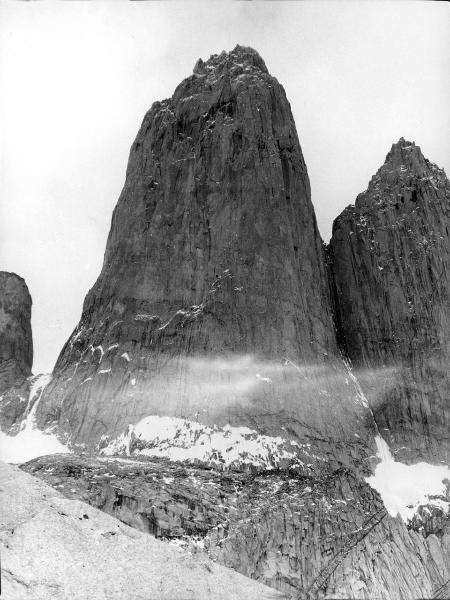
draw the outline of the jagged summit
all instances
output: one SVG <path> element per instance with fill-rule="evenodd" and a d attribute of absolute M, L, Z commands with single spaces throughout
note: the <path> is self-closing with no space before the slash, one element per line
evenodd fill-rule
<path fill-rule="evenodd" d="M 187 103 L 191 112 L 193 107 L 208 108 L 206 103 L 226 102 L 230 100 L 231 96 L 235 96 L 241 91 L 251 86 L 265 85 L 272 86 L 278 83 L 275 78 L 270 75 L 264 62 L 258 52 L 251 48 L 237 45 L 231 52 L 223 51 L 219 54 L 214 54 L 206 61 L 200 58 L 195 64 L 192 75 L 183 80 L 176 89 L 171 99 L 167 99 L 161 103 L 154 103 L 157 108 L 161 104 L 176 111 L 182 110 L 185 108 L 180 106 L 180 102 Z"/>
<path fill-rule="evenodd" d="M 194 74 L 199 75 L 204 75 L 213 70 L 220 72 L 228 71 L 232 71 L 240 68 L 244 70 L 254 69 L 255 68 L 265 73 L 268 73 L 265 63 L 257 51 L 250 47 L 236 45 L 234 49 L 229 52 L 223 51 L 219 54 L 214 54 L 205 62 L 200 58 L 197 62 L 194 68 Z"/>
<path fill-rule="evenodd" d="M 0 278 L 5 279 L 10 278 L 14 278 L 23 282 L 25 281 L 21 276 L 16 273 L 11 271 L 12 272 L 4 271 L 0 271 Z"/>
<path fill-rule="evenodd" d="M 414 205 L 420 199 L 428 198 L 428 202 L 434 198 L 434 194 L 418 194 L 418 188 L 428 188 L 432 192 L 441 190 L 444 196 L 449 194 L 449 186 L 445 171 L 424 157 L 420 147 L 413 142 L 401 138 L 398 142 L 393 144 L 386 158 L 384 163 L 370 181 L 367 189 L 357 197 L 355 204 L 357 209 L 366 210 L 379 209 L 392 203 L 401 213 L 410 211 L 414 206 L 405 200 L 412 200 Z"/>
<path fill-rule="evenodd" d="M 352 220 L 357 213 L 359 222 L 363 222 L 367 213 L 379 213 L 390 206 L 394 207 L 399 216 L 412 211 L 422 204 L 435 201 L 437 197 L 450 200 L 450 185 L 444 169 L 439 167 L 424 156 L 420 146 L 401 137 L 398 142 L 393 143 L 382 165 L 371 179 L 365 191 L 358 195 L 354 204 L 348 205 L 341 214 L 334 220 L 332 235 L 339 226 L 339 222 L 348 217 Z"/>
<path fill-rule="evenodd" d="M 406 140 L 403 136 L 399 138 L 398 142 L 393 143 L 391 148 L 391 152 L 395 149 L 400 148 L 400 149 L 404 148 L 408 148 L 412 146 L 414 146 L 415 148 L 415 144 L 414 140 L 413 142 Z M 418 148 L 420 149 L 420 147 L 416 147 Z"/>
<path fill-rule="evenodd" d="M 429 161 L 423 156 L 420 146 L 416 146 L 415 142 L 406 141 L 402 136 L 398 142 L 393 144 L 385 160 L 385 165 L 388 164 L 395 168 L 405 167 L 414 169 L 415 170 L 423 171 Z"/>
<path fill-rule="evenodd" d="M 412 155 L 415 156 L 419 156 L 423 157 L 420 146 L 416 146 L 415 142 L 408 141 L 401 137 L 397 143 L 393 143 L 390 150 L 386 156 L 385 163 L 390 162 L 395 163 L 399 161 L 406 160 Z"/>
<path fill-rule="evenodd" d="M 354 204 L 347 206 L 333 223 L 332 236 L 344 219 L 354 220 L 362 226 L 369 215 L 381 217 L 387 209 L 393 209 L 394 222 L 397 218 L 402 220 L 406 214 L 410 214 L 422 209 L 426 211 L 426 207 L 429 203 L 450 201 L 450 185 L 444 169 L 439 167 L 424 156 L 420 146 L 401 137 L 398 142 L 392 144 L 391 148 L 386 156 L 385 161 L 372 177 L 365 191 L 358 195 Z"/>

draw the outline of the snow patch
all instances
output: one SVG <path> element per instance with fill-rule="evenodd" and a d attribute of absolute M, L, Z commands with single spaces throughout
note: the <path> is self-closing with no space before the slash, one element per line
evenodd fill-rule
<path fill-rule="evenodd" d="M 207 426 L 198 422 L 174 417 L 162 417 L 153 415 L 144 418 L 135 425 L 130 425 L 127 431 L 113 441 L 105 437 L 101 441 L 107 445 L 99 450 L 103 455 L 140 455 L 160 457 L 166 457 L 174 461 L 198 461 L 225 468 L 232 466 L 249 465 L 271 469 L 278 465 L 282 460 L 295 458 L 296 454 L 285 449 L 288 441 L 280 437 L 272 437 L 260 434 L 246 427 L 232 427 L 228 425 L 222 428 Z"/>
<path fill-rule="evenodd" d="M 70 452 L 69 449 L 58 440 L 55 435 L 38 429 L 36 426 L 36 414 L 37 408 L 45 388 L 50 382 L 53 376 L 47 374 L 37 376 L 31 383 L 27 408 L 25 413 L 25 417 L 20 427 L 18 434 L 14 436 L 10 436 L 0 431 L 0 457 L 2 461 L 19 464 L 47 454 L 64 453 Z"/>
<path fill-rule="evenodd" d="M 147 314 L 143 313 L 140 313 L 135 315 L 134 320 L 139 321 L 144 321 L 157 320 L 160 318 L 156 315 Z"/>
<path fill-rule="evenodd" d="M 128 464 L 138 464 L 142 465 L 142 460 L 136 460 L 124 458 L 116 457 L 108 458 L 110 457 L 99 457 L 101 456 L 97 457 L 99 461 L 106 462 L 116 462 Z"/>
<path fill-rule="evenodd" d="M 387 510 L 392 517 L 399 515 L 405 521 L 411 520 L 420 505 L 436 504 L 436 500 L 428 498 L 432 496 L 445 495 L 446 488 L 445 479 L 450 479 L 450 469 L 446 466 L 434 465 L 423 462 L 409 465 L 395 461 L 385 440 L 380 436 L 376 436 L 377 456 L 382 460 L 377 466 L 374 474 L 366 479 L 367 483 L 373 488 L 379 492 Z"/>
<path fill-rule="evenodd" d="M 366 397 L 358 380 L 354 374 L 353 374 L 351 366 L 349 361 L 344 359 L 343 362 L 350 380 L 352 381 L 356 389 L 358 398 L 361 405 L 370 410 L 368 399 Z"/>
<path fill-rule="evenodd" d="M 100 353 L 100 363 L 102 360 L 104 355 L 104 351 L 102 345 L 99 345 L 95 347 L 92 344 L 90 347 L 91 351 L 93 354 L 97 351 L 101 352 Z"/>
<path fill-rule="evenodd" d="M 49 374 L 43 374 L 37 376 L 30 386 L 27 410 L 25 412 L 25 418 L 21 426 L 21 430 L 34 423 L 37 409 L 40 400 L 44 390 L 50 382 L 53 377 Z"/>
<path fill-rule="evenodd" d="M 257 378 L 262 382 L 268 383 L 272 383 L 272 379 L 268 377 L 264 377 L 257 373 L 256 375 L 256 379 Z"/>

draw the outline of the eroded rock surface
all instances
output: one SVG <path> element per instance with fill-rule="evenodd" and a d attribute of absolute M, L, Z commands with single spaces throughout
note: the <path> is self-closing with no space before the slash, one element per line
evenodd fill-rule
<path fill-rule="evenodd" d="M 335 220 L 330 248 L 340 342 L 353 363 L 362 368 L 359 377 L 368 396 L 381 432 L 398 457 L 405 461 L 415 462 L 419 457 L 450 462 L 450 382 L 448 366 L 450 359 L 450 184 L 444 172 L 425 158 L 417 145 L 402 139 L 392 146 L 384 164 L 372 179 L 366 191 L 358 196 L 355 205 L 348 208 Z"/>
<path fill-rule="evenodd" d="M 33 354 L 31 323 L 31 310 L 32 300 L 24 280 L 14 273 L 0 271 L 0 395 L 15 385 L 20 385 L 31 373 Z"/>

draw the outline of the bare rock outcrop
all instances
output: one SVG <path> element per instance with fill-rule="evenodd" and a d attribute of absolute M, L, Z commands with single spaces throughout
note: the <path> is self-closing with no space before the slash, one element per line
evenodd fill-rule
<path fill-rule="evenodd" d="M 0 395 L 17 384 L 21 384 L 31 373 L 33 354 L 31 323 L 31 310 L 32 300 L 24 280 L 14 273 L 0 271 Z"/>
<path fill-rule="evenodd" d="M 360 368 L 359 377 L 368 396 L 380 431 L 400 459 L 411 463 L 421 457 L 450 461 L 450 379 L 448 367 L 450 356 L 450 184 L 444 172 L 425 158 L 418 146 L 401 138 L 391 149 L 384 164 L 372 179 L 366 191 L 358 196 L 355 205 L 348 208 L 335 220 L 330 248 L 332 277 L 340 342 L 355 366 Z"/>

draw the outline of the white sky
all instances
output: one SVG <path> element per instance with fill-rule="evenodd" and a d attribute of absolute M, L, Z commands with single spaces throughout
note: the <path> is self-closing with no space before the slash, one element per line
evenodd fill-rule
<path fill-rule="evenodd" d="M 394 142 L 401 136 L 418 142 L 427 157 L 448 171 L 450 167 L 450 33 L 449 4 L 442 2 L 182 2 L 0 2 L 0 270 L 15 271 L 26 279 L 33 298 L 34 373 L 51 370 L 61 348 L 80 317 L 83 299 L 100 271 L 111 215 L 124 181 L 128 151 L 147 109 L 156 100 L 170 96 L 178 83 L 191 73 L 197 58 L 233 48 L 235 44 L 250 45 L 259 51 L 271 72 L 284 85 L 293 110 L 312 185 L 312 195 L 322 235 L 328 242 L 333 218 L 363 190 Z"/>

